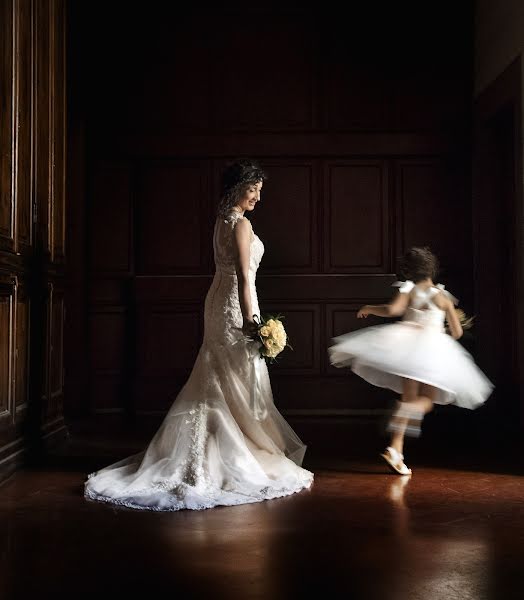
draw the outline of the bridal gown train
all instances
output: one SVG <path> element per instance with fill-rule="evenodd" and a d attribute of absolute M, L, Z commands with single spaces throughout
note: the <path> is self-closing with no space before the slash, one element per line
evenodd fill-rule
<path fill-rule="evenodd" d="M 158 510 L 205 509 L 220 505 L 233 505 L 256 502 L 288 495 L 310 487 L 314 475 L 301 467 L 306 447 L 275 407 L 266 362 L 258 357 L 255 342 L 246 342 L 241 330 L 242 318 L 239 302 L 234 257 L 234 227 L 243 216 L 233 210 L 227 219 L 219 218 L 215 225 L 213 240 L 216 270 L 214 278 L 205 300 L 204 339 L 190 376 L 146 450 L 91 474 L 85 484 L 85 497 L 138 509 Z M 261 240 L 252 232 L 249 277 L 253 312 L 260 315 L 255 283 L 256 273 L 265 248 Z"/>

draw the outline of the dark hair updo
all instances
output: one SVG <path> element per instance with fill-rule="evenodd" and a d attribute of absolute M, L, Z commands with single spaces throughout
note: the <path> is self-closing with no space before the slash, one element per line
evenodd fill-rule
<path fill-rule="evenodd" d="M 438 275 L 439 263 L 437 257 L 431 251 L 429 247 L 411 247 L 400 260 L 399 267 L 399 277 L 404 280 L 412 280 L 415 284 L 428 278 L 434 279 Z"/>
<path fill-rule="evenodd" d="M 231 209 L 238 204 L 243 195 L 249 187 L 257 183 L 267 181 L 267 176 L 260 166 L 256 161 L 249 159 L 240 159 L 227 166 L 223 173 L 222 178 L 221 193 L 217 211 L 218 217 L 226 217 Z"/>

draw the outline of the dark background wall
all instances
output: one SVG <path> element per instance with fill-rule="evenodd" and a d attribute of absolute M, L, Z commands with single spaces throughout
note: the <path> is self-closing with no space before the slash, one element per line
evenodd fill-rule
<path fill-rule="evenodd" d="M 163 414 L 187 377 L 202 338 L 203 300 L 213 272 L 211 237 L 220 170 L 227 160 L 242 154 L 259 158 L 271 176 L 251 222 L 267 247 L 258 282 L 262 311 L 283 311 L 294 347 L 272 370 L 276 403 L 289 418 L 317 419 L 367 416 L 383 409 L 392 396 L 328 365 L 326 349 L 332 336 L 359 326 L 355 313 L 363 302 L 380 302 L 389 298 L 397 257 L 412 244 L 429 244 L 442 260 L 441 278 L 470 312 L 474 310 L 472 258 L 470 145 L 473 7 L 471 3 L 368 3 L 335 10 L 324 4 L 239 3 L 172 7 L 160 1 L 143 6 L 124 3 L 77 2 L 69 4 L 69 117 L 71 154 L 69 192 L 74 201 L 69 221 L 71 297 L 67 352 L 67 411 L 72 416 L 112 412 L 130 415 Z"/>

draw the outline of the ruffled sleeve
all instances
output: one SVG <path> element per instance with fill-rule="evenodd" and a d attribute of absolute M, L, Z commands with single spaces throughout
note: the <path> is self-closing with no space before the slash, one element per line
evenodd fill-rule
<path fill-rule="evenodd" d="M 410 293 L 415 286 L 414 282 L 410 280 L 405 280 L 407 281 L 398 281 L 392 284 L 392 287 L 398 287 L 400 293 Z"/>
<path fill-rule="evenodd" d="M 452 301 L 454 305 L 458 305 L 459 301 L 459 300 L 448 291 L 446 290 L 444 285 L 442 284 L 437 284 L 436 287 L 441 292 Z"/>

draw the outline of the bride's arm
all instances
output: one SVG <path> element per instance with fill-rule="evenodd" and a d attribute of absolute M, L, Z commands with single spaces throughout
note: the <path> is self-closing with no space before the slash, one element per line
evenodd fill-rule
<path fill-rule="evenodd" d="M 254 324 L 250 289 L 249 284 L 250 249 L 251 241 L 251 226 L 247 218 L 238 221 L 234 230 L 234 235 L 236 250 L 236 271 L 238 283 L 238 293 L 241 311 L 243 316 L 243 331 L 249 334 Z"/>

